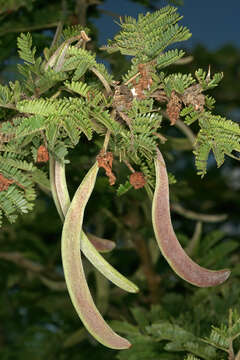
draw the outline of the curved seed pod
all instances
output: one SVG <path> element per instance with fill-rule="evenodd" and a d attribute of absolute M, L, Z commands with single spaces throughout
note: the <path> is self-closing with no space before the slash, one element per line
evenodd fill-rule
<path fill-rule="evenodd" d="M 69 208 L 71 203 L 66 181 L 65 170 L 65 165 L 59 161 L 55 160 L 54 178 L 57 196 L 59 201 L 59 204 L 63 214 L 64 219 Z"/>
<path fill-rule="evenodd" d="M 64 222 L 65 214 L 64 215 L 59 201 L 59 200 L 56 187 L 55 178 L 55 170 L 56 162 L 53 156 L 50 153 L 49 162 L 49 174 L 51 191 L 54 201 L 56 207 L 59 215 L 62 221 Z"/>
<path fill-rule="evenodd" d="M 168 177 L 164 160 L 160 151 L 157 149 L 157 156 L 155 160 L 156 178 L 156 183 L 152 207 L 152 216 L 154 232 L 159 246 L 162 253 L 174 271 L 183 279 L 192 284 L 201 287 L 208 287 L 218 285 L 225 281 L 229 276 L 231 272 L 227 269 L 217 271 L 209 270 L 200 266 L 190 259 L 181 246 L 174 232 L 171 221 L 169 202 L 169 192 Z"/>
<path fill-rule="evenodd" d="M 86 257 L 102 274 L 116 285 L 126 291 L 133 293 L 139 292 L 139 288 L 133 283 L 121 274 L 113 267 L 102 257 L 94 246 L 95 244 L 100 247 L 106 249 L 106 242 L 111 242 L 108 240 L 100 239 L 100 238 L 93 236 L 94 240 L 93 246 L 91 243 L 85 233 L 81 230 L 81 249 Z M 70 205 L 70 200 L 66 181 L 64 164 L 62 164 L 56 161 L 55 166 L 55 181 L 56 191 L 60 206 L 62 210 L 64 216 L 65 216 Z M 109 243 L 108 245 L 107 251 L 109 251 Z"/>
<path fill-rule="evenodd" d="M 138 287 L 122 275 L 103 258 L 98 252 L 92 244 L 87 238 L 86 234 L 83 231 L 81 234 L 81 249 L 90 262 L 107 278 L 110 280 L 119 287 L 129 292 L 134 293 L 138 292 L 139 291 Z"/>
<path fill-rule="evenodd" d="M 50 169 L 49 167 L 50 176 L 51 190 L 54 200 L 57 209 L 60 217 L 63 222 L 68 209 L 70 205 L 70 199 L 67 187 L 66 179 L 65 174 L 65 165 L 56 160 L 55 161 L 51 155 L 50 160 Z M 101 252 L 109 252 L 115 247 L 115 243 L 109 240 L 100 238 L 89 233 L 88 238 L 92 243 L 97 250 Z"/>
<path fill-rule="evenodd" d="M 96 250 L 100 252 L 105 253 L 112 251 L 115 247 L 116 245 L 113 241 L 103 238 L 101 238 L 88 232 L 86 232 L 87 237 L 96 249 Z"/>
<path fill-rule="evenodd" d="M 74 196 L 66 216 L 62 233 L 62 258 L 65 277 L 68 290 L 73 304 L 78 314 L 88 331 L 101 343 L 109 348 L 118 349 L 127 349 L 132 345 L 125 339 L 116 334 L 108 325 L 104 320 L 94 304 L 93 300 L 86 281 L 80 255 L 80 249 L 81 245 L 79 239 L 79 235 L 82 229 L 82 225 L 85 207 L 92 192 L 95 182 L 98 170 L 98 164 L 96 162 L 89 171 L 78 188 Z"/>

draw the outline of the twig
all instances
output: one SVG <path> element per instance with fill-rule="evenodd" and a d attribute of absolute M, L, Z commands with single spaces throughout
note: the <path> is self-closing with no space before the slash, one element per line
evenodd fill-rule
<path fill-rule="evenodd" d="M 108 83 L 101 73 L 95 68 L 93 66 L 90 70 L 97 76 L 102 83 L 106 90 L 108 95 L 112 94 L 110 93 L 112 92 L 110 87 Z"/>
<path fill-rule="evenodd" d="M 67 290 L 67 287 L 65 281 L 57 281 L 51 280 L 41 275 L 39 275 L 39 277 L 42 283 L 46 286 L 52 290 L 57 291 L 63 291 Z"/>
<path fill-rule="evenodd" d="M 1 104 L 1 107 L 9 109 L 13 109 L 16 110 L 16 106 L 15 106 L 12 104 Z"/>
<path fill-rule="evenodd" d="M 127 160 L 125 160 L 123 161 L 132 173 L 136 172 L 135 171 L 133 167 L 131 165 Z"/>
<path fill-rule="evenodd" d="M 87 2 L 89 1 L 85 0 L 76 0 L 75 14 L 76 14 L 78 19 L 78 23 L 84 27 L 86 26 L 87 10 L 88 6 Z"/>
<path fill-rule="evenodd" d="M 50 48 L 53 48 L 57 43 L 61 34 L 63 27 L 63 22 L 61 21 L 59 21 L 57 28 L 55 32 L 54 37 L 51 44 Z"/>
<path fill-rule="evenodd" d="M 185 124 L 182 120 L 178 119 L 175 124 L 176 127 L 183 132 L 190 141 L 194 147 L 195 144 L 196 138 L 196 137 L 190 128 L 186 125 Z"/>
<path fill-rule="evenodd" d="M 103 14 L 107 15 L 114 18 L 118 18 L 118 20 L 121 16 L 121 15 L 108 10 L 102 9 L 98 9 L 99 12 Z"/>
<path fill-rule="evenodd" d="M 57 58 L 60 54 L 63 49 L 68 45 L 69 45 L 73 42 L 81 39 L 82 35 L 81 34 L 70 38 L 63 42 L 53 54 L 50 58 L 45 65 L 44 69 L 47 70 L 49 66 L 50 67 L 53 67 Z"/>
<path fill-rule="evenodd" d="M 140 72 L 139 72 L 133 76 L 128 80 L 123 84 L 126 85 L 127 85 L 131 82 L 138 76 L 140 75 Z"/>
<path fill-rule="evenodd" d="M 106 132 L 104 141 L 103 148 L 104 152 L 106 152 L 110 138 L 111 133 L 110 130 L 106 130 L 108 131 Z"/>
<path fill-rule="evenodd" d="M 75 12 L 78 18 L 78 23 L 84 27 L 86 26 L 87 12 L 88 7 L 92 5 L 100 5 L 101 3 L 100 1 L 96 0 L 76 0 L 76 3 Z"/>
<path fill-rule="evenodd" d="M 0 258 L 14 263 L 26 269 L 26 270 L 30 270 L 32 272 L 39 273 L 43 271 L 44 269 L 44 267 L 43 266 L 25 258 L 20 252 L 0 252 Z"/>
<path fill-rule="evenodd" d="M 196 249 L 198 245 L 199 241 L 202 231 L 202 222 L 200 221 L 199 220 L 196 224 L 193 235 L 188 245 L 185 249 L 185 250 L 188 254 L 189 255 L 193 255 L 193 254 Z"/>
<path fill-rule="evenodd" d="M 234 360 L 235 357 L 233 347 L 233 339 L 230 339 L 229 347 L 228 352 L 228 360 Z M 229 321 L 228 319 L 229 327 L 230 331 L 231 331 L 233 324 L 232 317 L 233 313 L 231 308 L 229 311 Z"/>
<path fill-rule="evenodd" d="M 106 216 L 114 223 L 115 223 L 115 225 L 121 229 L 125 229 L 125 228 L 121 221 L 115 216 L 106 208 L 102 208 L 103 214 L 104 212 Z"/>
<path fill-rule="evenodd" d="M 132 237 L 133 241 L 135 245 L 135 249 L 141 260 L 141 266 L 147 282 L 149 291 L 150 293 L 150 300 L 151 304 L 158 302 L 158 294 L 159 284 L 161 280 L 160 276 L 155 272 L 154 267 L 149 249 L 147 244 L 145 240 L 138 233 L 134 231 L 134 235 Z"/>
<path fill-rule="evenodd" d="M 59 22 L 52 22 L 54 23 L 50 23 L 41 25 L 37 25 L 26 27 L 12 27 L 8 29 L 5 31 L 0 32 L 0 36 L 4 36 L 5 34 L 12 33 L 30 32 L 37 30 L 46 29 L 50 28 L 57 27 Z"/>
<path fill-rule="evenodd" d="M 25 270 L 35 274 L 42 282 L 44 285 L 51 289 L 55 290 L 62 291 L 66 289 L 66 286 L 65 281 L 57 281 L 50 279 L 45 276 L 43 276 L 44 273 L 48 273 L 43 265 L 39 264 L 36 263 L 26 258 L 19 252 L 0 252 L 0 259 L 5 259 L 3 260 L 9 261 L 25 269 Z M 51 274 L 53 275 L 58 278 L 59 278 L 59 274 Z"/>
<path fill-rule="evenodd" d="M 189 219 L 202 221 L 205 222 L 220 222 L 226 220 L 226 218 L 229 216 L 226 214 L 217 214 L 211 215 L 207 214 L 199 213 L 186 209 L 179 204 L 177 203 L 172 203 L 171 206 L 171 210 Z"/>
<path fill-rule="evenodd" d="M 167 138 L 160 134 L 156 132 L 153 132 L 152 134 L 159 138 L 162 144 L 163 143 L 164 144 L 167 140 Z"/>
<path fill-rule="evenodd" d="M 180 59 L 174 62 L 174 65 L 183 65 L 188 64 L 194 60 L 194 57 L 192 56 L 187 56 L 185 57 Z"/>
<path fill-rule="evenodd" d="M 150 201 L 151 203 L 153 199 L 153 193 L 149 185 L 150 184 L 145 184 L 144 187 L 147 193 L 148 197 Z"/>

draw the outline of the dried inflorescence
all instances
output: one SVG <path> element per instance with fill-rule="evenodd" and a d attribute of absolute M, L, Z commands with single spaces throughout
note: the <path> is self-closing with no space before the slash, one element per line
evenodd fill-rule
<path fill-rule="evenodd" d="M 138 82 L 137 84 L 135 79 L 132 80 L 137 99 L 145 99 L 146 97 L 145 93 L 144 95 L 144 90 L 149 90 L 151 85 L 153 81 L 151 77 L 150 72 L 146 64 L 139 64 L 138 66 L 138 70 L 140 74 L 140 77 Z"/>
<path fill-rule="evenodd" d="M 204 109 L 205 101 L 205 97 L 202 93 L 203 89 L 202 89 L 201 85 L 197 84 L 191 86 L 183 92 L 182 99 L 183 103 L 187 106 L 192 104 L 196 111 L 203 111 Z"/>
<path fill-rule="evenodd" d="M 204 109 L 205 101 L 205 97 L 202 93 L 202 88 L 198 83 L 197 85 L 193 85 L 186 89 L 182 95 L 178 94 L 174 90 L 171 92 L 171 96 L 168 102 L 166 112 L 169 118 L 171 125 L 175 125 L 175 124 L 179 117 L 181 109 L 183 104 L 187 106 L 192 105 L 196 111 L 203 111 Z"/>
<path fill-rule="evenodd" d="M 0 173 L 0 191 L 2 191 L 7 190 L 9 186 L 13 183 L 14 183 L 14 180 L 10 180 L 6 178 Z"/>
<path fill-rule="evenodd" d="M 40 145 L 37 152 L 37 158 L 36 162 L 47 162 L 49 160 L 49 156 L 47 148 L 44 145 Z"/>
<path fill-rule="evenodd" d="M 144 176 L 142 172 L 135 172 L 130 175 L 130 184 L 136 189 L 142 188 L 146 183 L 146 178 L 145 180 Z"/>
<path fill-rule="evenodd" d="M 167 105 L 167 109 L 166 111 L 170 121 L 171 125 L 175 125 L 176 121 L 178 120 L 179 116 L 182 106 L 182 102 L 181 100 L 175 91 L 173 90 L 169 101 Z"/>
<path fill-rule="evenodd" d="M 115 85 L 115 92 L 113 98 L 113 105 L 116 109 L 118 111 L 124 111 L 130 109 L 132 105 L 133 97 L 132 93 L 129 88 L 125 85 L 121 84 L 123 85 Z"/>
<path fill-rule="evenodd" d="M 112 152 L 106 152 L 103 150 L 101 150 L 101 151 L 97 157 L 98 165 L 99 167 L 103 167 L 104 168 L 109 179 L 109 183 L 111 186 L 115 184 L 116 178 L 112 171 L 112 168 L 113 156 Z"/>

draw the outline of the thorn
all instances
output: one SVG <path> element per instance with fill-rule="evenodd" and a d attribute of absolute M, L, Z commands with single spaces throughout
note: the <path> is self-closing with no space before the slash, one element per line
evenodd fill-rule
<path fill-rule="evenodd" d="M 211 76 L 210 71 L 210 64 L 208 67 L 208 72 L 206 77 L 206 81 L 209 82 L 210 80 L 210 74 Z"/>
<path fill-rule="evenodd" d="M 81 36 L 83 40 L 87 42 L 91 40 L 90 36 L 89 38 L 88 36 L 84 30 L 81 31 Z"/>

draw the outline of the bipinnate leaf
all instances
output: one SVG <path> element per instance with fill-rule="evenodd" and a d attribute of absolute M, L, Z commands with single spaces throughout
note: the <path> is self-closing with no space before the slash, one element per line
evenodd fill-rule
<path fill-rule="evenodd" d="M 161 153 L 157 148 L 157 155 L 155 160 L 156 182 L 152 206 L 152 218 L 155 235 L 161 252 L 172 268 L 179 276 L 188 282 L 196 286 L 203 287 L 208 287 L 218 285 L 225 281 L 230 276 L 230 271 L 227 269 L 217 271 L 209 270 L 200 266 L 189 258 L 179 243 L 172 226 L 169 202 L 169 190 L 168 177 L 165 163 Z"/>
<path fill-rule="evenodd" d="M 135 293 L 139 291 L 138 287 L 133 283 L 121 274 L 104 259 L 98 251 L 104 250 L 105 252 L 111 250 L 113 242 L 90 235 L 90 242 L 87 235 L 81 230 L 81 250 L 89 261 L 108 279 L 116 285 L 126 291 L 133 293 Z M 65 172 L 65 168 L 64 164 L 59 162 L 56 159 L 55 164 L 55 170 L 54 177 L 56 197 L 58 198 L 58 206 L 60 208 L 64 218 L 70 205 L 70 199 L 67 186 Z"/>
<path fill-rule="evenodd" d="M 109 348 L 118 349 L 127 349 L 132 345 L 125 339 L 116 334 L 108 325 L 104 320 L 94 304 L 92 297 L 87 284 L 82 264 L 80 253 L 81 244 L 79 240 L 82 229 L 82 225 L 85 208 L 94 187 L 96 178 L 98 171 L 98 164 L 96 162 L 89 171 L 78 188 L 74 196 L 65 218 L 62 234 L 62 260 L 67 287 L 73 304 L 78 314 L 88 331 L 101 343 Z"/>

